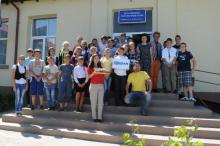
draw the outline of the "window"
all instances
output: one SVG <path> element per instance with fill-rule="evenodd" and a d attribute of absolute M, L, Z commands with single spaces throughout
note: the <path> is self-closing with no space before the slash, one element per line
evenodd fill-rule
<path fill-rule="evenodd" d="M 56 48 L 55 43 L 56 45 L 56 31 L 57 19 L 55 18 L 45 18 L 41 19 L 35 19 L 33 20 L 32 35 L 32 48 L 34 49 L 39 48 L 37 49 L 41 49 L 42 53 L 42 58 L 44 59 L 47 55 L 48 49 L 49 47 L 53 47 Z"/>
<path fill-rule="evenodd" d="M 3 19 L 2 24 L 0 27 L 0 64 L 6 64 L 6 53 L 7 47 L 8 31 L 8 23 L 5 19 L 4 21 Z"/>

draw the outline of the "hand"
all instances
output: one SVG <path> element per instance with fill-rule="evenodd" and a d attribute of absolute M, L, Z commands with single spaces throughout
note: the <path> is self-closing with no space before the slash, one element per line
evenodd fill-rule
<path fill-rule="evenodd" d="M 82 87 L 82 84 L 78 83 L 78 86 L 81 87 Z"/>
<path fill-rule="evenodd" d="M 13 91 L 16 92 L 16 88 L 17 87 L 13 86 Z"/>
<path fill-rule="evenodd" d="M 85 85 L 85 83 L 81 84 L 81 85 L 82 89 Z"/>

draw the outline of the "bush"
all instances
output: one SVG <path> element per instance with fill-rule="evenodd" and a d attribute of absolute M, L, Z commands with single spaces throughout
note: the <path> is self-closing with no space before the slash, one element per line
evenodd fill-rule
<path fill-rule="evenodd" d="M 0 112 L 9 110 L 14 109 L 15 105 L 15 99 L 14 94 L 8 93 L 9 94 L 4 93 L 6 94 L 0 94 Z"/>

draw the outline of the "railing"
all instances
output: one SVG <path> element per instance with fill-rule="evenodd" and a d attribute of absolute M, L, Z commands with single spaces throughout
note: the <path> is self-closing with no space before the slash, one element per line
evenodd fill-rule
<path fill-rule="evenodd" d="M 208 74 L 215 75 L 220 77 L 220 73 L 211 72 L 207 71 L 199 70 L 195 70 L 196 72 L 200 72 Z M 218 86 L 220 86 L 220 83 L 215 83 L 206 81 L 200 80 L 195 79 L 195 81 L 199 82 L 213 85 Z"/>

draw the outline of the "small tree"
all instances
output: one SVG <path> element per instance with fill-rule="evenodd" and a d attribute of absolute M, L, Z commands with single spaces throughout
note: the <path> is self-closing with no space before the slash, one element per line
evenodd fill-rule
<path fill-rule="evenodd" d="M 193 136 L 192 136 L 197 130 L 198 132 L 198 125 L 193 122 L 195 121 L 191 120 L 187 120 L 188 125 L 192 126 L 193 127 L 181 126 L 174 130 L 174 136 L 173 138 L 169 137 L 168 141 L 162 144 L 161 146 L 204 146 L 204 144 L 200 141 L 193 141 Z"/>

